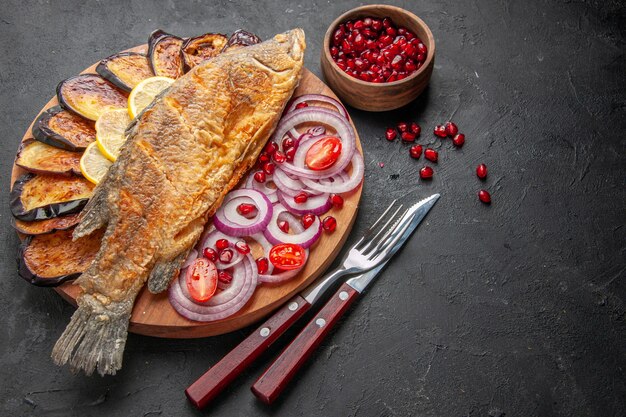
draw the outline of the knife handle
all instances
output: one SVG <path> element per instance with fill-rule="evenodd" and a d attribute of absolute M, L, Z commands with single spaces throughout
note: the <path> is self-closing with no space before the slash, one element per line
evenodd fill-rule
<path fill-rule="evenodd" d="M 301 295 L 296 295 L 258 328 L 203 375 L 186 389 L 185 393 L 191 403 L 199 409 L 203 408 L 214 398 L 231 382 L 239 375 L 256 359 L 282 334 L 306 312 L 312 306 Z"/>
<path fill-rule="evenodd" d="M 255 396 L 265 403 L 270 404 L 277 398 L 305 362 L 319 345 L 332 328 L 348 309 L 359 294 L 355 289 L 344 283 L 315 316 L 302 330 L 297 336 L 276 359 L 260 378 L 255 382 L 251 389 Z"/>

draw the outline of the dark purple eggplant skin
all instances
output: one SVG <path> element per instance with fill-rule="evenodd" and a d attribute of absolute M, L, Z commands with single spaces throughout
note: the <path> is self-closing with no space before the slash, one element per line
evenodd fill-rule
<path fill-rule="evenodd" d="M 119 88 L 125 91 L 130 92 L 132 91 L 132 87 L 123 82 L 117 75 L 110 70 L 107 64 L 109 60 L 124 56 L 138 56 L 147 57 L 143 54 L 135 52 L 121 52 L 113 55 L 100 61 L 95 70 L 99 75 Z M 148 59 L 149 63 L 151 61 Z M 152 68 L 150 64 L 151 70 Z"/>
<path fill-rule="evenodd" d="M 74 273 L 53 278 L 42 278 L 30 270 L 25 261 L 25 251 L 34 236 L 29 236 L 19 245 L 16 261 L 17 259 L 18 275 L 21 277 L 32 285 L 44 287 L 52 287 L 57 286 L 66 281 L 74 279 L 81 275 L 81 273 Z"/>
<path fill-rule="evenodd" d="M 151 33 L 148 42 L 148 50 L 147 54 L 149 63 L 152 70 L 157 76 L 158 74 L 154 67 L 153 59 L 152 59 L 156 45 L 165 38 L 173 38 L 180 41 L 182 46 L 185 39 L 158 29 Z M 181 63 L 179 68 L 181 73 L 177 76 L 182 76 L 184 73 L 184 62 L 181 50 L 180 57 Z"/>
<path fill-rule="evenodd" d="M 234 46 L 249 46 L 260 43 L 261 39 L 253 33 L 240 29 L 232 34 L 228 40 L 227 44 L 223 48 L 222 52 Z"/>
<path fill-rule="evenodd" d="M 82 210 L 89 200 L 87 199 L 80 199 L 67 202 L 56 203 L 30 210 L 26 210 L 23 205 L 21 199 L 23 188 L 28 181 L 35 177 L 35 174 L 29 173 L 23 175 L 16 180 L 10 193 L 10 206 L 13 216 L 19 220 L 30 221 L 43 220 L 63 215 L 75 213 Z"/>
<path fill-rule="evenodd" d="M 87 147 L 78 146 L 66 138 L 51 129 L 48 125 L 48 120 L 55 115 L 66 110 L 59 106 L 54 106 L 42 113 L 33 125 L 32 134 L 35 139 L 46 144 L 70 151 L 74 152 L 83 151 Z"/>

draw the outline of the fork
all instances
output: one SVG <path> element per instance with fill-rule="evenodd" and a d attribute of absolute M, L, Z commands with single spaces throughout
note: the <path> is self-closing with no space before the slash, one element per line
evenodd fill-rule
<path fill-rule="evenodd" d="M 231 382 L 247 368 L 251 363 L 314 305 L 321 300 L 325 293 L 343 276 L 365 272 L 379 266 L 391 256 L 392 250 L 410 225 L 413 216 L 406 216 L 407 210 L 403 210 L 395 199 L 384 212 L 354 245 L 342 260 L 340 267 L 318 279 L 301 293 L 296 295 L 223 358 L 186 389 L 185 393 L 192 404 L 200 409 L 207 405 L 214 398 Z"/>

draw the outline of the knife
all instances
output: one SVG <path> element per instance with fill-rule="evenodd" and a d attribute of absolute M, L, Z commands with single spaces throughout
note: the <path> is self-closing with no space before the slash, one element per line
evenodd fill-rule
<path fill-rule="evenodd" d="M 265 403 L 270 404 L 275 401 L 297 372 L 327 335 L 331 329 L 345 313 L 351 305 L 386 265 L 390 261 L 391 256 L 380 265 L 369 271 L 351 278 L 344 283 L 340 287 L 315 316 L 275 360 L 265 372 L 254 384 L 251 389 L 255 396 Z M 438 199 L 440 194 L 435 194 L 413 206 L 414 216 L 410 226 L 405 232 L 392 251 L 394 253 L 402 246 Z M 306 290 L 309 296 L 313 294 L 310 290 Z M 306 293 L 304 299 L 309 300 Z"/>
<path fill-rule="evenodd" d="M 325 276 L 313 282 L 310 286 L 287 302 L 275 313 L 237 346 L 186 389 L 185 393 L 191 403 L 198 408 L 202 409 L 251 364 L 263 352 L 314 305 L 319 302 L 336 281 Z M 408 210 L 405 216 L 415 216 L 399 241 L 392 249 L 388 257 L 383 263 L 364 275 L 370 276 L 370 282 L 382 268 L 393 254 L 400 248 L 439 197 L 439 194 L 435 194 L 417 203 Z"/>

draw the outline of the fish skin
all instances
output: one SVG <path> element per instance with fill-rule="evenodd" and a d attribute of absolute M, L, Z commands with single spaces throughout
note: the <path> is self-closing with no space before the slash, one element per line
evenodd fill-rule
<path fill-rule="evenodd" d="M 69 363 L 72 370 L 91 374 L 96 368 L 101 375 L 114 374 L 121 366 L 127 328 L 135 298 L 150 276 L 149 289 L 155 292 L 165 290 L 203 231 L 208 218 L 213 215 L 228 192 L 252 166 L 277 124 L 283 109 L 299 82 L 303 67 L 304 31 L 295 29 L 265 42 L 248 47 L 229 50 L 197 66 L 178 80 L 141 114 L 132 126 L 119 157 L 95 191 L 74 232 L 75 240 L 107 225 L 101 247 L 94 261 L 76 282 L 84 292 L 76 299 L 79 307 L 65 331 L 54 347 L 52 357 L 57 364 Z"/>

